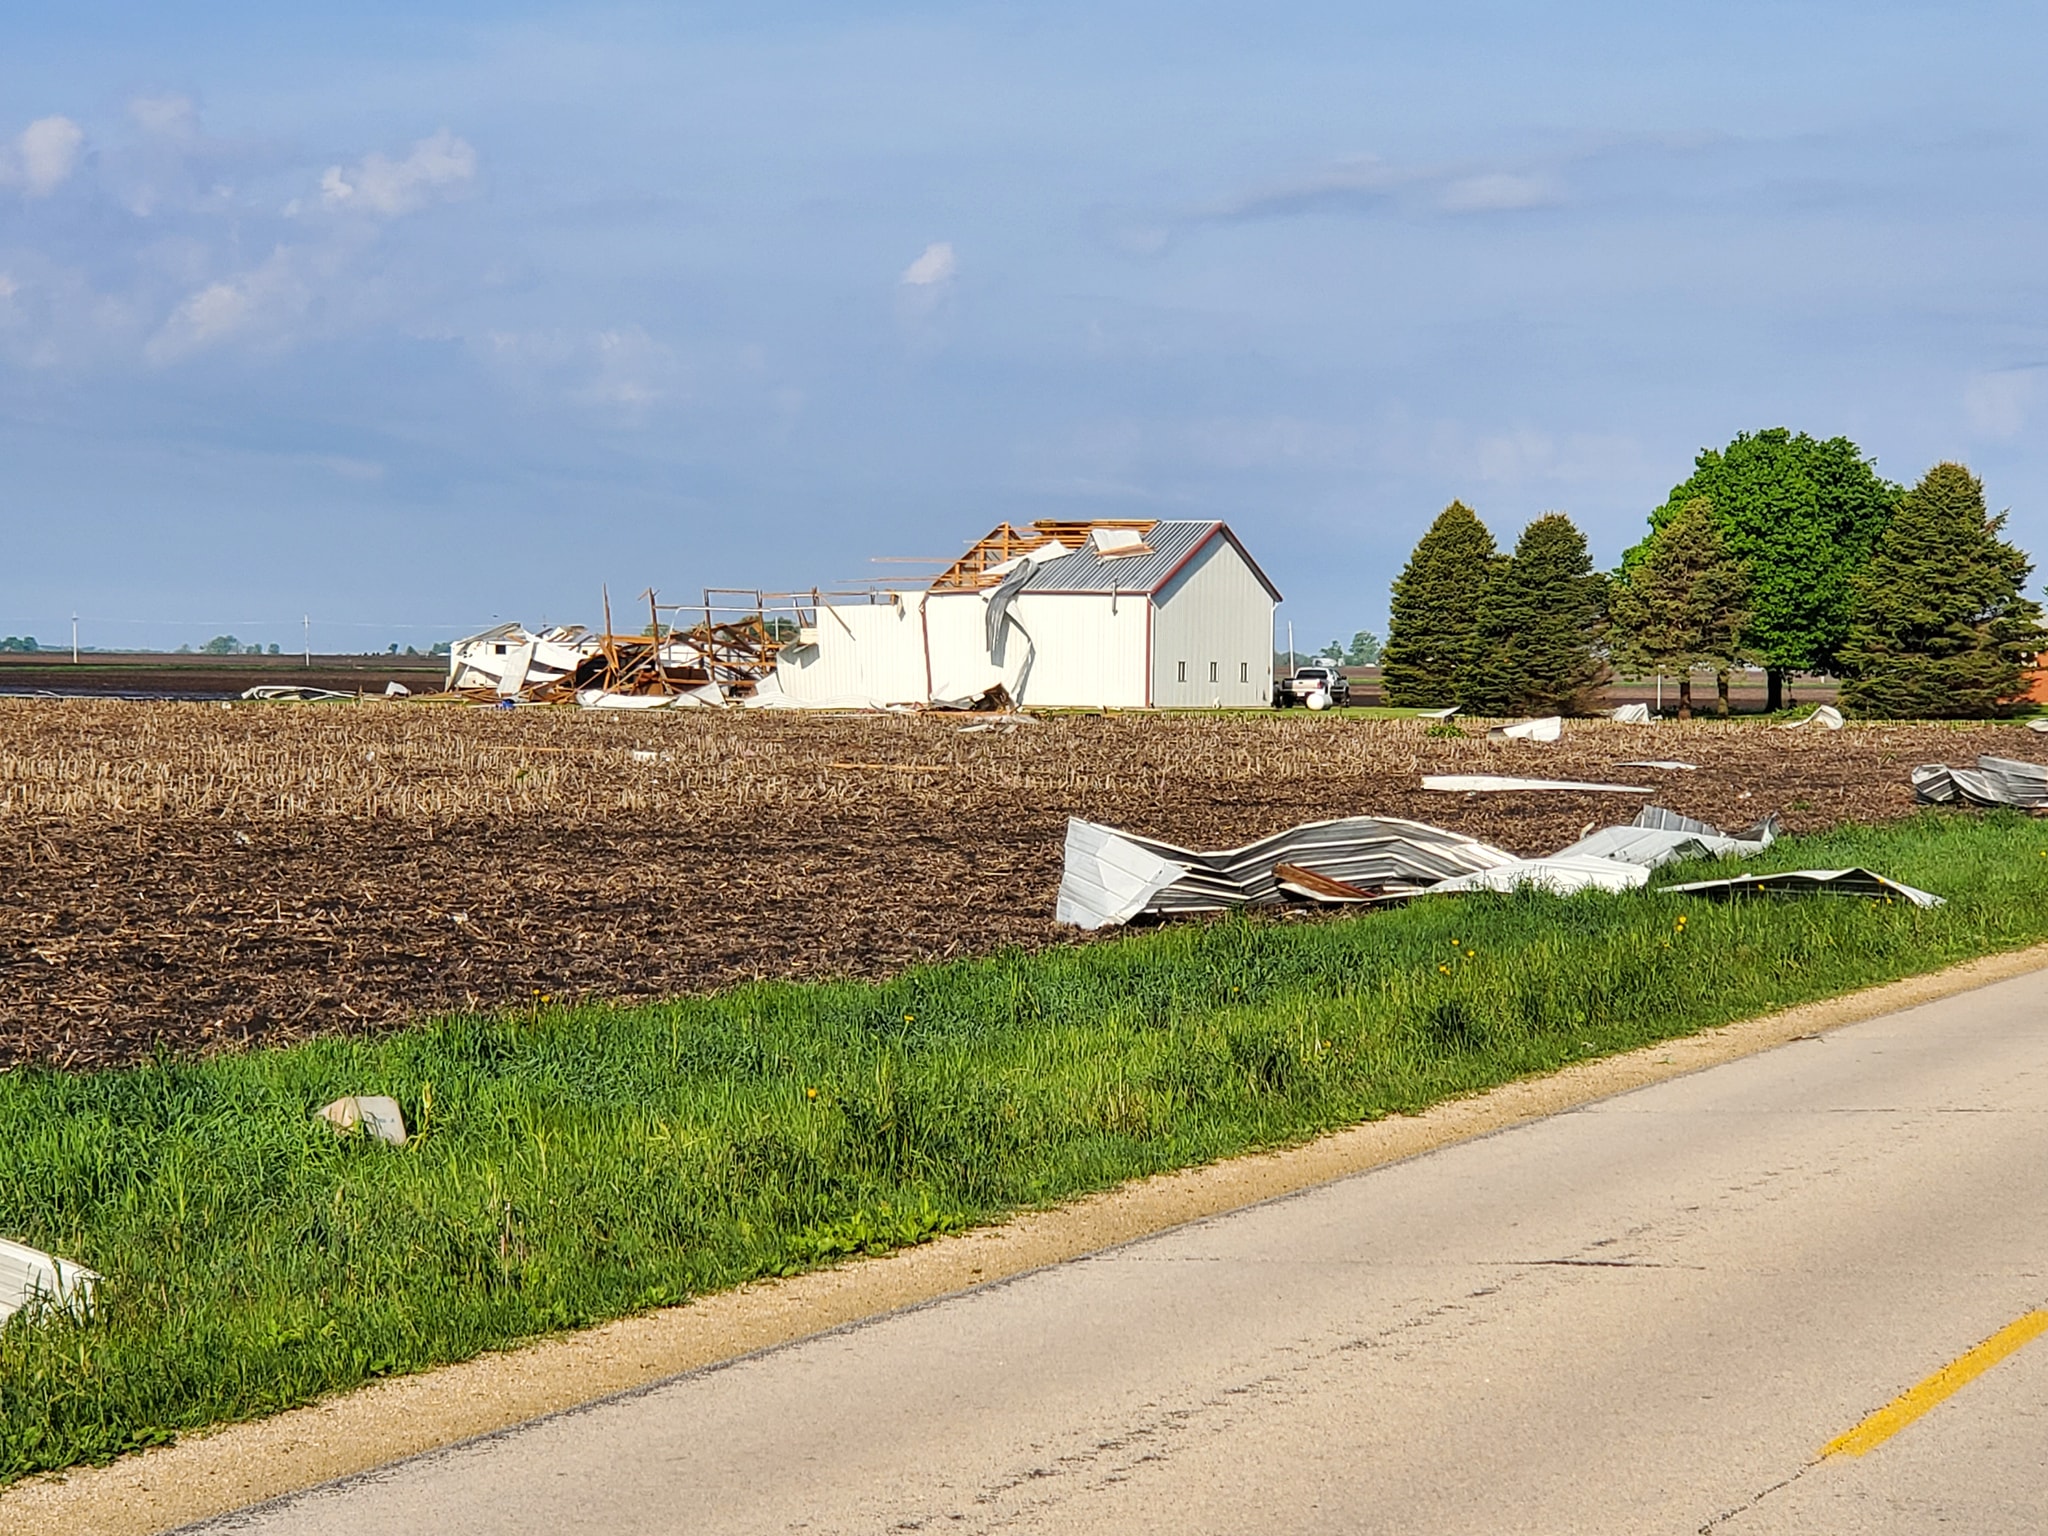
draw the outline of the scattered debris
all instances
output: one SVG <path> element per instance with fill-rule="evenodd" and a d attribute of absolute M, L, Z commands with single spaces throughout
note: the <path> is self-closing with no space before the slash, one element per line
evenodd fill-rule
<path fill-rule="evenodd" d="M 317 1110 L 314 1118 L 326 1120 L 339 1133 L 362 1132 L 393 1146 L 404 1146 L 407 1141 L 407 1132 L 399 1106 L 394 1099 L 386 1096 L 373 1095 L 340 1098 Z"/>
<path fill-rule="evenodd" d="M 1448 707 L 1434 710 L 1418 711 L 1416 718 L 1440 721 L 1447 721 L 1460 712 L 1460 706 L 1453 705 Z"/>
<path fill-rule="evenodd" d="M 1601 828 L 1559 852 L 1554 858 L 1588 857 L 1617 860 L 1648 869 L 1689 858 L 1722 857 L 1746 857 L 1763 852 L 1777 839 L 1776 819 L 1768 819 L 1742 833 L 1732 834 L 1656 806 L 1645 806 L 1631 825 Z"/>
<path fill-rule="evenodd" d="M 640 634 L 613 633 L 607 599 L 605 633 L 595 633 L 579 625 L 560 626 L 536 633 L 510 622 L 454 643 L 450 651 L 449 691 L 477 701 L 568 702 L 594 709 L 722 706 L 747 703 L 773 673 L 777 654 L 798 629 L 794 621 L 772 620 L 758 609 L 724 620 L 707 590 L 700 622 L 685 628 L 672 620 L 690 610 L 658 604 L 648 592 L 648 628 Z"/>
<path fill-rule="evenodd" d="M 1885 900 L 1902 900 L 1918 907 L 1934 907 L 1946 904 L 1943 898 L 1903 884 L 1861 867 L 1838 870 L 1806 870 L 1743 876 L 1659 887 L 1660 894 L 1697 894 L 1719 899 L 1756 895 L 1775 896 L 1796 896 L 1814 894 L 1846 895 Z"/>
<path fill-rule="evenodd" d="M 1928 803 L 1966 803 L 1989 807 L 2008 807 L 2033 810 L 2048 809 L 2048 767 L 1981 754 L 1975 769 L 1953 768 L 1946 764 L 1923 765 L 1912 770 L 1911 778 L 1917 800 Z"/>
<path fill-rule="evenodd" d="M 1617 859 L 1577 854 L 1569 851 L 1548 857 L 1522 860 L 1440 882 L 1428 888 L 1426 894 L 1451 894 L 1484 891 L 1506 892 L 1528 887 L 1565 895 L 1591 889 L 1613 892 L 1641 887 L 1648 881 L 1649 867 Z"/>
<path fill-rule="evenodd" d="M 1542 742 L 1557 742 L 1562 736 L 1562 717 L 1550 716 L 1490 728 L 1488 738 L 1523 740 Z"/>
<path fill-rule="evenodd" d="M 401 698 L 410 697 L 412 690 L 401 683 L 394 680 L 388 682 L 384 691 L 384 696 L 388 698 Z"/>
<path fill-rule="evenodd" d="M 2048 715 L 2031 719 L 2026 722 L 2026 728 L 2037 733 L 2048 734 Z"/>
<path fill-rule="evenodd" d="M 1653 718 L 1648 704 L 1639 702 L 1622 705 L 1610 711 L 1608 718 L 1616 723 L 1633 724 L 1653 724 Z"/>
<path fill-rule="evenodd" d="M 266 702 L 308 702 L 353 701 L 358 697 L 354 694 L 305 685 L 271 685 L 255 685 L 241 694 L 243 700 Z"/>
<path fill-rule="evenodd" d="M 1698 764 L 1676 760 L 1624 760 L 1614 766 L 1645 768 L 1669 771 L 1697 771 Z"/>
<path fill-rule="evenodd" d="M 99 1276 L 87 1268 L 22 1244 L 0 1239 L 0 1322 L 25 1309 L 44 1307 L 57 1308 L 81 1317 L 91 1309 Z"/>
<path fill-rule="evenodd" d="M 1486 775 L 1425 775 L 1420 782 L 1424 790 L 1447 792 L 1490 792 L 1537 791 L 1622 793 L 1649 795 L 1655 791 L 1650 787 L 1574 781 L 1523 778 Z"/>
<path fill-rule="evenodd" d="M 1787 730 L 1801 729 L 1817 724 L 1830 731 L 1836 731 L 1844 728 L 1844 717 L 1834 705 L 1822 704 L 1810 714 L 1798 720 L 1780 723 L 1776 728 Z"/>
<path fill-rule="evenodd" d="M 1212 911 L 1247 905 L 1275 905 L 1284 900 L 1281 865 L 1289 869 L 1285 881 L 1301 894 L 1311 894 L 1314 880 L 1333 881 L 1350 888 L 1339 900 L 1378 899 L 1413 894 L 1451 877 L 1518 861 L 1510 853 L 1471 838 L 1420 823 L 1388 818 L 1354 817 L 1297 826 L 1240 848 L 1201 853 L 1072 818 L 1068 822 L 1064 869 L 1057 907 L 1057 920 L 1091 929 L 1124 923 L 1142 914 Z"/>

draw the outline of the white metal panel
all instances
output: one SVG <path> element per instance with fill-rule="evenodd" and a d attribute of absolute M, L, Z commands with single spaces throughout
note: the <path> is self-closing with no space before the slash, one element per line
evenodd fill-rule
<path fill-rule="evenodd" d="M 902 603 L 820 605 L 815 644 L 785 651 L 777 664 L 784 692 L 797 701 L 867 699 L 887 703 L 916 703 L 927 697 L 923 634 L 919 608 L 924 594 L 905 594 Z"/>
<path fill-rule="evenodd" d="M 1151 703 L 1171 707 L 1254 707 L 1270 705 L 1274 603 L 1268 590 L 1230 541 L 1217 533 L 1208 540 L 1154 599 Z"/>
<path fill-rule="evenodd" d="M 1148 598 L 1140 594 L 1043 594 L 1026 592 L 1014 599 L 1011 610 L 1016 622 L 1006 626 L 997 651 L 1003 682 L 1020 704 L 1048 707 L 1142 708 L 1146 703 L 1146 638 Z"/>

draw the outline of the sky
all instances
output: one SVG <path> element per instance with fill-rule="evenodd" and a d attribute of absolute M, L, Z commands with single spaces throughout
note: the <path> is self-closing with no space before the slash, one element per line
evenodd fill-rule
<path fill-rule="evenodd" d="M 595 622 L 601 594 L 694 602 L 703 588 L 834 589 L 903 574 L 877 557 L 949 557 L 1001 519 L 1212 516 L 1232 523 L 1280 589 L 1302 648 L 1385 624 L 1388 584 L 1434 514 L 1458 496 L 1506 543 L 1541 512 L 1568 511 L 1611 566 L 1702 448 L 1771 425 L 1851 438 L 1906 484 L 1942 458 L 1970 463 L 2021 545 L 2048 556 L 2048 13 L 2026 4 L 1440 4 L 580 5 L 361 0 L 345 7 L 72 3 L 16 11 L 0 61 L 0 632 L 111 647 L 196 645 L 215 634 L 337 651 L 446 640 L 503 619 Z"/>

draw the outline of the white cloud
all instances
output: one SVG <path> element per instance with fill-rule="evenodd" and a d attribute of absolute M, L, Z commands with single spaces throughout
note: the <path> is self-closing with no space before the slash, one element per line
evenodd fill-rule
<path fill-rule="evenodd" d="M 900 283 L 913 287 L 931 287 L 946 283 L 956 274 L 957 266 L 955 250 L 950 242 L 935 242 L 928 245 L 923 251 L 901 274 Z"/>
<path fill-rule="evenodd" d="M 291 322 L 311 302 L 311 289 L 295 251 L 281 245 L 258 267 L 206 286 L 186 298 L 145 346 L 147 360 L 162 366 L 229 340 L 282 340 Z"/>
<path fill-rule="evenodd" d="M 1970 379 L 1965 389 L 1963 401 L 1971 432 L 1979 439 L 2005 440 L 2016 437 L 2024 430 L 2036 386 L 2035 369 L 2015 368 L 1979 374 Z"/>
<path fill-rule="evenodd" d="M 473 147 L 445 129 L 416 143 L 407 157 L 397 162 L 373 151 L 353 171 L 332 165 L 321 180 L 321 198 L 330 207 L 358 210 L 389 217 L 419 209 L 439 195 L 448 195 L 474 177 L 477 158 Z"/>
<path fill-rule="evenodd" d="M 68 117 L 52 116 L 32 121 L 0 155 L 0 183 L 21 184 L 30 197 L 46 196 L 67 180 L 76 166 L 84 139 L 83 130 Z"/>

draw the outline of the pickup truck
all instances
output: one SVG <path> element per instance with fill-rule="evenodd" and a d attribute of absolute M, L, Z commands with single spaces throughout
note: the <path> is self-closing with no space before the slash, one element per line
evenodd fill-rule
<path fill-rule="evenodd" d="M 1273 707 L 1284 708 L 1296 704 L 1306 704 L 1312 694 L 1319 692 L 1326 694 L 1330 702 L 1337 705 L 1348 704 L 1350 697 L 1350 683 L 1335 664 L 1312 664 L 1299 667 L 1291 678 L 1277 679 L 1274 686 Z"/>

